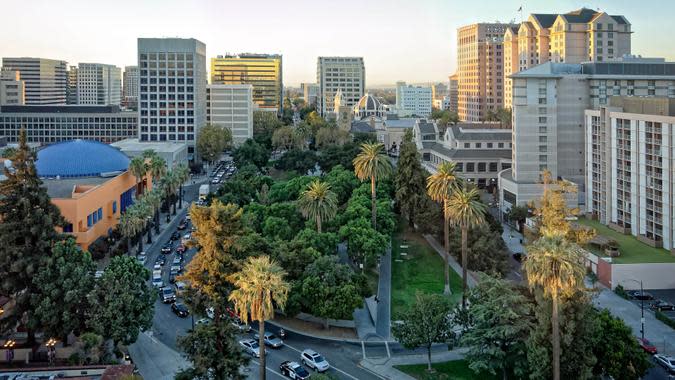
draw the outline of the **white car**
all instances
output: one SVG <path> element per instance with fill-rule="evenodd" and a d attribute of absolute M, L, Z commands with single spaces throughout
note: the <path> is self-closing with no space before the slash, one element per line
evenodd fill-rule
<path fill-rule="evenodd" d="M 671 374 L 675 374 L 675 357 L 671 357 L 660 354 L 656 354 L 653 356 L 657 363 L 666 369 L 666 373 L 667 372 Z"/>
<path fill-rule="evenodd" d="M 252 339 L 245 339 L 240 341 L 239 342 L 240 346 L 244 349 L 244 351 L 257 358 L 261 357 L 260 356 L 260 347 L 257 341 Z"/>
<path fill-rule="evenodd" d="M 147 260 L 147 256 L 143 252 L 137 256 L 137 258 L 140 264 L 143 265 L 145 264 Z"/>
<path fill-rule="evenodd" d="M 163 281 L 161 277 L 154 277 L 152 281 L 153 288 L 154 287 L 161 288 L 164 286 Z"/>
<path fill-rule="evenodd" d="M 156 262 L 153 267 L 153 270 L 160 270 L 162 269 L 162 265 L 160 263 Z"/>
<path fill-rule="evenodd" d="M 330 365 L 324 357 L 315 351 L 311 349 L 305 349 L 301 354 L 301 362 L 310 368 L 315 370 L 319 372 L 324 372 L 329 369 Z"/>

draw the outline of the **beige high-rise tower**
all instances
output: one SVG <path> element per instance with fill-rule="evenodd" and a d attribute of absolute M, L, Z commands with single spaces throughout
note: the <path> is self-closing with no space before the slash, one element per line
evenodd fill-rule
<path fill-rule="evenodd" d="M 458 56 L 458 113 L 461 120 L 475 122 L 485 119 L 488 111 L 495 111 L 503 106 L 503 38 L 507 28 L 516 25 L 497 23 L 479 23 L 458 28 L 457 46 Z"/>
<path fill-rule="evenodd" d="M 610 15 L 604 12 L 583 8 L 564 14 L 531 14 L 525 22 L 507 29 L 504 36 L 504 108 L 512 108 L 512 81 L 510 75 L 548 61 L 570 63 L 578 63 L 590 61 L 605 61 L 615 59 L 631 53 L 631 25 L 624 16 Z"/>

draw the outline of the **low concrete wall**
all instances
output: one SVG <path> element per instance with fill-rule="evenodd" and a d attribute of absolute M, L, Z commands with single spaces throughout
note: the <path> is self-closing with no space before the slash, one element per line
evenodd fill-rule
<path fill-rule="evenodd" d="M 632 264 L 619 264 L 613 263 L 611 266 L 612 270 L 611 281 L 611 289 L 620 284 L 626 289 L 639 289 L 640 285 L 633 280 L 643 281 L 643 287 L 646 289 L 675 289 L 675 263 L 654 263 Z"/>
<path fill-rule="evenodd" d="M 355 328 L 356 326 L 354 320 L 340 320 L 328 319 L 328 323 L 330 326 L 346 328 Z M 325 323 L 325 319 L 316 317 L 312 315 L 304 313 L 299 313 L 295 318 L 305 321 L 323 324 Z"/>

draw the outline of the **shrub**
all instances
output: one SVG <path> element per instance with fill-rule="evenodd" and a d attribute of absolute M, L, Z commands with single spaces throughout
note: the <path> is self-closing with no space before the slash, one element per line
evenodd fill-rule
<path fill-rule="evenodd" d="M 657 310 L 655 313 L 656 318 L 675 330 L 675 320 L 669 318 L 666 314 L 661 311 Z"/>
<path fill-rule="evenodd" d="M 630 298 L 628 294 L 625 290 L 622 285 L 619 285 L 615 287 L 614 292 L 621 297 L 625 299 L 630 299 Z"/>

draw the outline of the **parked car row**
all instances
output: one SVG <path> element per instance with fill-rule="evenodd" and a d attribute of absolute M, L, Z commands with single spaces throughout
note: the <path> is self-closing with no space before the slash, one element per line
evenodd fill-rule
<path fill-rule="evenodd" d="M 236 168 L 234 166 L 232 162 L 225 162 L 221 161 L 214 169 L 211 175 L 212 181 L 211 179 L 211 184 L 219 184 L 225 179 L 229 178 L 236 172 Z"/>
<path fill-rule="evenodd" d="M 657 299 L 650 293 L 639 290 L 631 290 L 626 292 L 632 299 L 642 301 L 650 301 L 649 306 L 652 310 L 667 311 L 675 311 L 675 305 L 669 302 Z"/>

